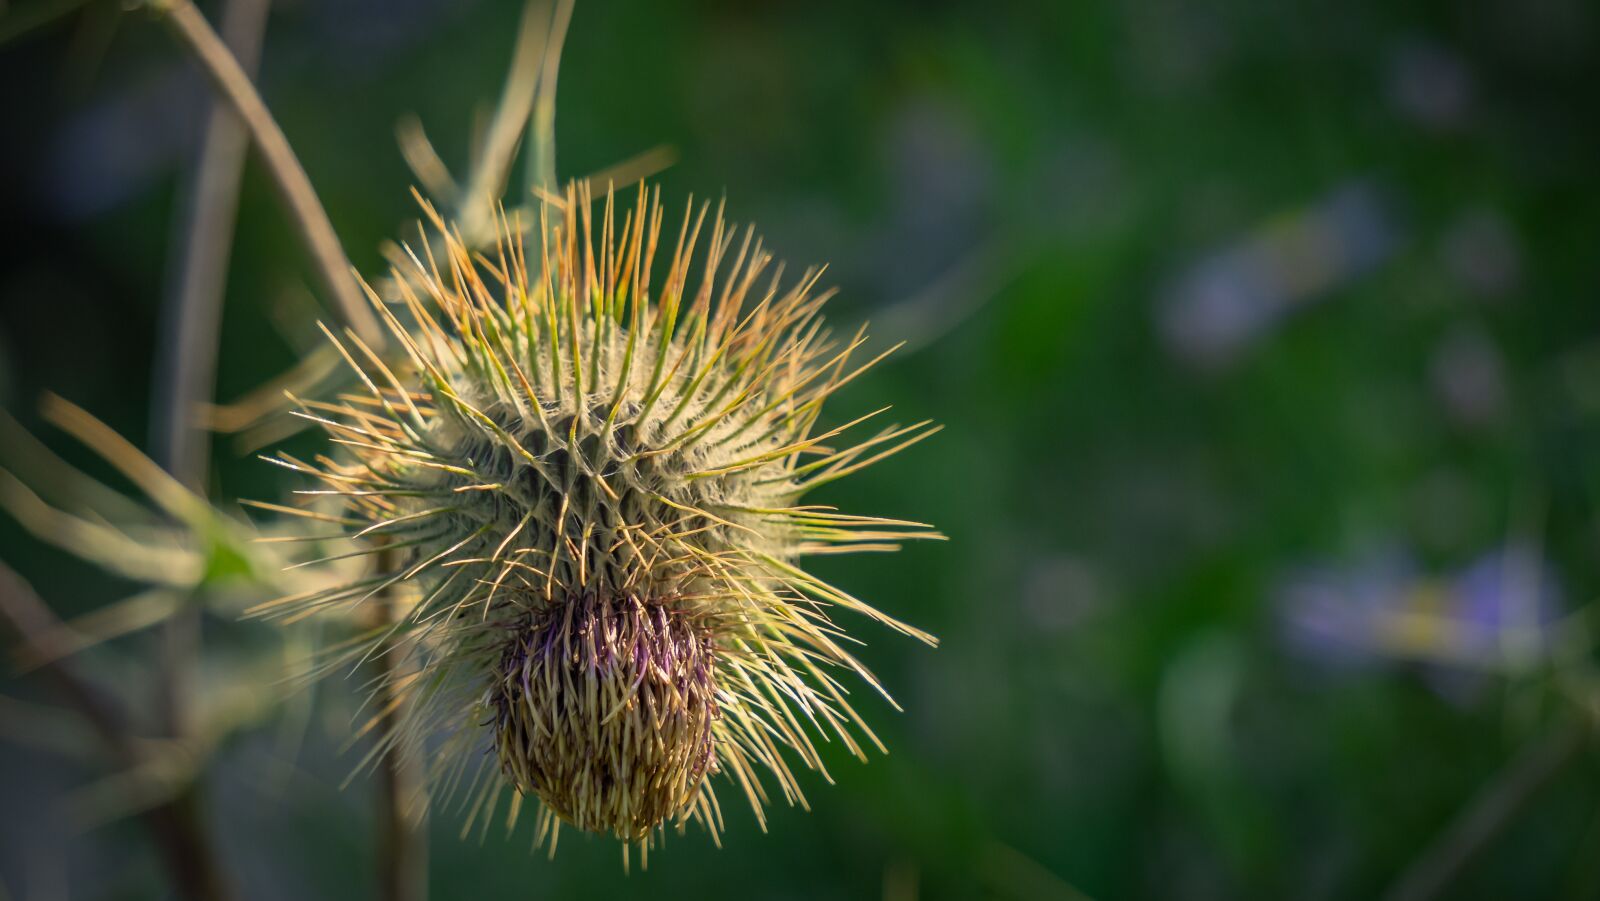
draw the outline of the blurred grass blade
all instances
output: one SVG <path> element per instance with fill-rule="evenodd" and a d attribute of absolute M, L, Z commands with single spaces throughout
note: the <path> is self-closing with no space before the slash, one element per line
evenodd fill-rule
<path fill-rule="evenodd" d="M 144 507 L 115 490 L 81 472 L 52 452 L 4 410 L 0 408 L 0 466 L 11 471 L 24 483 L 39 486 L 45 497 L 53 503 L 85 509 L 104 519 L 125 522 L 147 520 L 154 525 L 156 521 Z"/>
<path fill-rule="evenodd" d="M 41 540 L 97 565 L 109 572 L 142 582 L 177 587 L 192 587 L 203 574 L 203 558 L 199 554 L 180 546 L 178 533 L 173 533 L 170 543 L 149 538 L 136 539 L 113 526 L 87 520 L 52 507 L 9 472 L 0 469 L 0 506 L 12 515 L 24 529 Z"/>

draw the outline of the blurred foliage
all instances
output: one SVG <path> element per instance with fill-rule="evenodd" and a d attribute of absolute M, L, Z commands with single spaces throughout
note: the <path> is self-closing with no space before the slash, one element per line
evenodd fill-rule
<path fill-rule="evenodd" d="M 561 175 L 583 175 L 663 142 L 678 150 L 662 196 L 720 196 L 793 264 L 830 260 L 838 323 L 872 318 L 878 340 L 913 344 L 844 395 L 836 416 L 893 402 L 907 421 L 937 416 L 948 431 L 822 500 L 938 524 L 953 540 L 884 561 L 822 560 L 821 575 L 944 639 L 938 651 L 876 641 L 862 652 L 908 712 L 861 704 L 893 755 L 863 768 L 831 748 L 836 787 L 809 778 L 812 812 L 778 811 L 766 836 L 733 810 L 722 851 L 692 833 L 652 855 L 648 872 L 623 876 L 613 843 L 566 835 L 553 862 L 527 855 L 528 834 L 459 842 L 454 811 L 433 817 L 434 896 L 679 896 L 780 898 L 1371 897 L 1388 885 L 1531 745 L 1594 699 L 1589 613 L 1600 575 L 1600 303 L 1600 116 L 1600 13 L 1577 0 L 1445 4 L 829 3 L 580 3 L 564 59 L 557 125 Z M 158 29 L 105 4 L 0 47 L 0 403 L 74 466 L 124 487 L 97 456 L 38 419 L 39 393 L 58 392 L 141 444 L 176 185 L 197 125 L 203 86 Z M 414 214 L 393 124 L 415 112 L 447 162 L 460 167 L 499 87 L 519 8 L 490 0 L 284 0 L 273 7 L 262 87 L 362 270 Z M 341 748 L 356 701 L 354 687 L 330 682 L 233 730 L 207 773 L 210 817 L 251 898 L 362 896 L 371 888 L 370 784 L 338 787 L 360 755 Z M 98 772 L 21 744 L 0 749 L 0 880 L 15 897 L 154 897 L 162 877 L 132 820 L 86 826 L 68 803 Z M 310 274 L 261 171 L 247 169 L 222 342 L 218 399 L 233 400 L 280 373 L 317 342 Z M 1591 744 L 1470 861 L 1457 897 L 1595 897 L 1600 890 L 1600 770 Z M 4 521 L 0 553 L 67 617 L 136 591 Z M 212 497 L 234 514 L 236 498 L 278 498 L 294 483 L 228 436 L 216 441 Z M 280 654 L 273 629 L 219 613 L 206 620 L 210 667 L 243 674 L 253 653 Z M 122 686 L 158 645 L 140 633 L 90 653 L 93 671 Z M 21 677 L 1 686 L 10 731 L 46 696 Z M 223 543 L 209 566 L 241 575 L 252 566 Z M 272 441 L 304 455 L 318 442 L 301 434 Z"/>

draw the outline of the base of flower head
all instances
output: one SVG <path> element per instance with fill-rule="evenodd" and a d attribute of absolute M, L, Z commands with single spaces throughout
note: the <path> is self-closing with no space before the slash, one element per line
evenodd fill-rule
<path fill-rule="evenodd" d="M 626 841 L 640 841 L 669 819 L 684 814 L 696 800 L 706 776 L 717 768 L 712 728 L 720 713 L 714 683 L 715 654 L 709 631 L 668 603 L 628 596 L 613 597 L 589 593 L 541 608 L 509 633 L 488 698 L 494 716 L 495 742 L 502 771 L 516 791 L 536 796 L 560 818 L 584 830 L 611 834 Z"/>

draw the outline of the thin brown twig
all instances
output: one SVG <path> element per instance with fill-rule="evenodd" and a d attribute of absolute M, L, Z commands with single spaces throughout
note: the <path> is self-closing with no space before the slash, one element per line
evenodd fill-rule
<path fill-rule="evenodd" d="M 350 326 L 374 349 L 384 347 L 385 337 L 356 282 L 351 266 L 326 212 L 290 144 L 242 68 L 191 0 L 147 0 L 147 6 L 156 13 L 200 64 L 212 82 L 242 119 L 292 216 L 301 237 L 336 308 Z"/>
<path fill-rule="evenodd" d="M 22 577 L 0 562 L 0 617 L 14 630 L 35 657 L 47 661 L 40 668 L 66 700 L 90 724 L 116 766 L 131 770 L 141 761 L 138 746 L 121 710 L 72 668 L 69 661 L 53 653 L 57 636 L 63 635 L 61 622 Z M 223 901 L 235 897 L 210 838 L 201 826 L 201 814 L 193 794 L 181 793 L 143 812 L 162 854 L 162 858 L 180 897 L 194 901 Z"/>

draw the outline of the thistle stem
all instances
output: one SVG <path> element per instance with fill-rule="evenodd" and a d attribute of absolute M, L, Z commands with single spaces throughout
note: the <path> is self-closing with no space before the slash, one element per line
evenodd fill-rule
<path fill-rule="evenodd" d="M 216 88 L 239 115 L 274 180 L 331 299 L 347 323 L 375 350 L 385 344 L 383 331 L 366 302 L 352 274 L 351 267 L 326 212 L 290 144 L 239 63 L 190 0 L 147 0 L 147 6 L 162 18 L 176 38 L 192 53 Z"/>
<path fill-rule="evenodd" d="M 377 861 L 379 888 L 378 897 L 383 901 L 424 901 L 427 897 L 427 867 L 426 814 L 408 811 L 408 803 L 420 803 L 422 788 L 418 763 L 394 737 L 403 716 L 403 700 L 396 696 L 394 681 L 405 664 L 403 651 L 387 642 L 375 655 L 375 665 L 379 668 L 376 701 L 383 710 L 379 736 L 388 745 L 379 762 Z M 387 625 L 403 614 L 396 607 L 391 588 L 381 593 L 378 609 Z M 386 548 L 377 555 L 379 572 L 388 572 L 398 564 L 398 553 Z"/>

